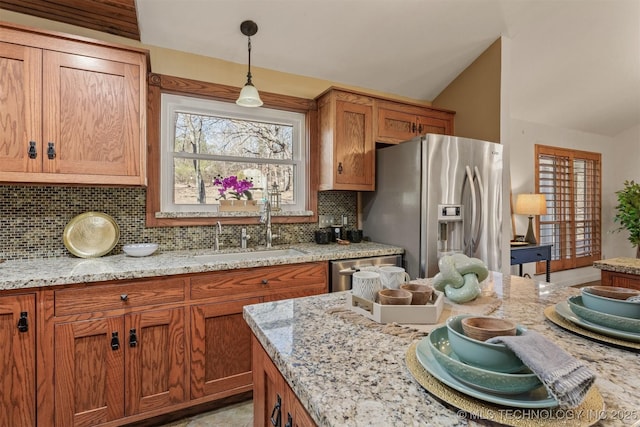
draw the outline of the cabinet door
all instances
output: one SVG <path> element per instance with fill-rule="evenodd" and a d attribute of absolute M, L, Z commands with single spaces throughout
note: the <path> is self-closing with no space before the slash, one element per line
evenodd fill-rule
<path fill-rule="evenodd" d="M 125 384 L 126 388 L 126 415 L 133 415 L 154 409 L 158 409 L 182 402 L 185 398 L 185 364 L 184 307 L 175 309 L 144 312 L 127 315 L 125 323 L 126 338 L 122 343 L 126 350 Z"/>
<path fill-rule="evenodd" d="M 402 112 L 384 108 L 378 108 L 378 131 L 377 140 L 381 142 L 395 143 L 409 140 L 417 135 L 417 130 L 416 115 L 411 113 Z"/>
<path fill-rule="evenodd" d="M 337 185 L 335 189 L 374 190 L 374 144 L 372 134 L 372 120 L 373 108 L 368 105 L 356 104 L 338 100 L 336 104 L 336 126 L 335 147 L 334 180 Z M 340 188 L 341 185 L 346 187 Z"/>
<path fill-rule="evenodd" d="M 124 357 L 126 338 L 123 334 L 125 320 L 120 316 L 100 319 L 57 324 L 54 329 L 55 351 L 55 425 L 59 427 L 78 426 L 91 426 L 124 417 Z"/>
<path fill-rule="evenodd" d="M 429 133 L 435 134 L 452 135 L 452 120 L 447 120 L 438 118 L 423 116 L 417 116 L 418 129 L 418 133 L 421 135 Z"/>
<path fill-rule="evenodd" d="M 36 332 L 35 323 L 35 294 L 0 297 L 0 344 L 2 348 L 0 352 L 0 426 L 35 426 L 36 391 L 35 382 L 35 336 Z"/>
<path fill-rule="evenodd" d="M 14 175 L 20 173 L 40 171 L 42 162 L 41 111 L 41 92 L 42 56 L 41 50 L 14 44 L 0 42 L 0 85 L 2 92 L 0 99 L 0 180 L 11 180 Z M 28 155 L 31 141 L 37 158 L 30 159 Z"/>
<path fill-rule="evenodd" d="M 51 51 L 43 51 L 43 85 L 44 89 L 43 106 L 43 125 L 44 149 L 48 151 L 51 143 L 56 155 L 45 156 L 43 167 L 44 172 L 62 174 L 55 179 L 59 182 L 78 182 L 120 184 L 140 184 L 141 126 L 140 113 L 140 66 L 124 62 Z"/>
<path fill-rule="evenodd" d="M 254 368 L 253 372 L 254 390 L 253 400 L 254 410 L 254 427 L 262 427 L 279 425 L 284 426 L 287 421 L 284 407 L 286 398 L 284 380 L 271 360 L 265 352 L 256 338 L 253 335 L 251 339 L 253 350 L 253 364 Z"/>
<path fill-rule="evenodd" d="M 242 310 L 244 305 L 260 303 L 263 299 L 257 297 L 225 302 L 198 305 L 191 307 L 191 395 L 192 399 L 236 389 L 239 392 L 250 390 L 252 385 L 251 358 L 251 332 L 242 315 Z"/>

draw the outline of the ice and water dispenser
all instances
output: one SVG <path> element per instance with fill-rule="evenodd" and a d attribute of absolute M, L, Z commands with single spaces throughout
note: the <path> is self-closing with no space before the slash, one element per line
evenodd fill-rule
<path fill-rule="evenodd" d="M 437 247 L 438 255 L 438 259 L 445 255 L 450 255 L 456 253 L 462 253 L 463 249 L 463 217 L 462 213 L 463 209 L 462 205 L 443 204 L 438 206 L 438 243 Z"/>

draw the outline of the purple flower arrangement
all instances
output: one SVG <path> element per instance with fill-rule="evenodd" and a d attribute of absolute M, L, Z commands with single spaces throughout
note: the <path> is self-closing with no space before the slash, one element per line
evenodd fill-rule
<path fill-rule="evenodd" d="M 218 199 L 227 199 L 227 196 L 232 199 L 240 200 L 245 196 L 247 200 L 252 200 L 252 193 L 249 191 L 254 185 L 251 179 L 245 179 L 239 180 L 237 176 L 231 176 L 223 178 L 218 176 L 214 179 L 213 184 L 220 187 L 218 189 L 219 195 Z"/>

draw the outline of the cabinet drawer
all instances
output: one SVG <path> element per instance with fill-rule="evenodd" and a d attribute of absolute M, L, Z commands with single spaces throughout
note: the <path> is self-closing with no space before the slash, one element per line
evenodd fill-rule
<path fill-rule="evenodd" d="M 227 296 L 240 293 L 259 294 L 285 289 L 289 287 L 298 287 L 319 284 L 327 285 L 327 263 L 306 263 L 283 266 L 275 266 L 219 272 L 193 277 L 191 281 L 191 299 L 198 299 Z"/>
<path fill-rule="evenodd" d="M 537 247 L 517 249 L 511 249 L 511 265 L 524 264 L 526 263 L 544 261 L 550 259 L 550 246 Z"/>
<path fill-rule="evenodd" d="M 179 302 L 184 300 L 186 278 L 161 278 L 153 280 L 130 283 L 103 285 L 98 284 L 77 288 L 66 289 L 55 292 L 55 316 L 61 316 L 82 313 L 95 312 L 157 304 Z"/>

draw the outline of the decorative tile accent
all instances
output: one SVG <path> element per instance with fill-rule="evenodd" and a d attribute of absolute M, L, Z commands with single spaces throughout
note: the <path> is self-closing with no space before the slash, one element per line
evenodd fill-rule
<path fill-rule="evenodd" d="M 70 187 L 1 185 L 0 190 L 0 259 L 20 260 L 72 256 L 64 245 L 62 236 L 66 224 L 75 216 L 88 211 L 103 212 L 113 217 L 120 227 L 120 240 L 111 254 L 121 253 L 123 244 L 150 242 L 158 243 L 163 251 L 213 248 L 214 232 L 213 226 L 171 227 L 145 228 L 146 188 Z M 356 192 L 330 191 L 319 193 L 319 214 L 348 215 L 349 224 L 356 224 Z M 273 231 L 280 236 L 274 240 L 274 244 L 285 244 L 313 242 L 314 232 L 318 227 L 317 223 L 274 224 Z M 246 228 L 251 238 L 249 247 L 264 245 L 265 241 L 263 226 L 253 225 L 228 225 L 223 227 L 221 242 L 224 248 L 240 247 L 241 228 Z"/>

